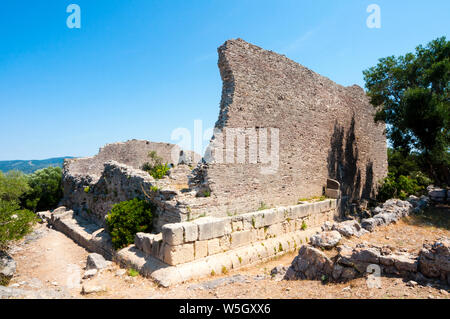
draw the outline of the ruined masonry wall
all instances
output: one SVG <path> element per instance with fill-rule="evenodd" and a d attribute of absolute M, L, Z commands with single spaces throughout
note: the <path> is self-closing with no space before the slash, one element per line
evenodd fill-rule
<path fill-rule="evenodd" d="M 383 123 L 374 123 L 374 109 L 363 89 L 357 86 L 346 87 L 339 85 L 283 56 L 248 43 L 240 39 L 226 41 L 219 49 L 219 66 L 223 84 L 222 99 L 216 129 L 235 128 L 279 128 L 279 167 L 275 174 L 261 174 L 261 167 L 271 166 L 263 163 L 248 164 L 249 145 L 246 141 L 246 163 L 219 163 L 212 161 L 201 169 L 203 187 L 210 188 L 212 206 L 208 213 L 218 215 L 228 212 L 246 212 L 256 210 L 262 201 L 269 206 L 295 204 L 299 198 L 321 195 L 327 178 L 337 179 L 341 184 L 343 195 L 352 198 L 368 198 L 373 196 L 378 182 L 387 175 L 387 147 Z"/>

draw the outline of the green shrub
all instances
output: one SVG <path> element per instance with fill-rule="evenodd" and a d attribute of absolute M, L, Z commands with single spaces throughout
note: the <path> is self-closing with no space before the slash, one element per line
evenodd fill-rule
<path fill-rule="evenodd" d="M 149 173 L 152 177 L 156 179 L 160 179 L 167 175 L 170 169 L 170 168 L 167 164 L 162 162 L 163 159 L 157 155 L 158 154 L 154 151 L 150 151 L 148 155 L 150 159 L 150 162 L 145 163 L 142 167 L 142 171 L 143 170 Z"/>
<path fill-rule="evenodd" d="M 377 199 L 383 202 L 391 198 L 398 198 L 404 200 L 410 195 L 418 195 L 425 189 L 428 184 L 430 180 L 420 172 L 416 172 L 414 176 L 408 176 L 400 175 L 399 177 L 395 177 L 393 173 L 389 173 L 387 178 L 384 179 L 378 191 Z"/>
<path fill-rule="evenodd" d="M 36 216 L 30 211 L 20 207 L 20 197 L 26 192 L 30 190 L 26 175 L 17 171 L 13 171 L 3 174 L 0 170 L 0 250 L 6 249 L 9 242 L 15 240 L 21 239 L 25 235 L 31 231 L 33 226 L 37 220 Z"/>
<path fill-rule="evenodd" d="M 115 249 L 119 249 L 133 243 L 134 241 L 135 234 L 139 232 L 150 232 L 152 228 L 153 214 L 152 215 L 153 205 L 146 201 L 135 198 L 135 199 L 115 204 L 106 218 L 106 222 L 107 228 L 112 238 L 112 242 Z"/>
<path fill-rule="evenodd" d="M 63 196 L 62 181 L 62 169 L 59 167 L 49 167 L 44 169 L 39 170 L 28 176 L 28 182 L 30 189 L 21 197 L 22 206 L 33 211 L 41 211 L 55 209 Z"/>
<path fill-rule="evenodd" d="M 20 206 L 16 203 L 9 201 L 0 200 L 0 251 L 6 249 L 9 242 L 14 240 L 18 240 L 30 232 L 37 220 L 36 215 L 32 212 L 28 210 L 20 209 Z"/>

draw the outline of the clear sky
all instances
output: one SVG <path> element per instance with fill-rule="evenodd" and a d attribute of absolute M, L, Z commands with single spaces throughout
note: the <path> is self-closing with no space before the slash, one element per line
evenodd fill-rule
<path fill-rule="evenodd" d="M 343 85 L 364 85 L 362 71 L 377 63 L 378 58 L 410 52 L 419 44 L 425 44 L 440 36 L 450 36 L 450 0 L 349 0 L 341 1 L 309 0 L 181 0 L 42 0 L 36 1 L 6 0 L 0 3 L 0 160 L 35 159 L 63 156 L 92 156 L 103 144 L 137 138 L 171 143 L 171 132 L 180 126 L 192 130 L 196 119 L 202 120 L 204 128 L 213 127 L 218 115 L 222 84 L 217 66 L 217 47 L 230 38 L 240 38 L 269 50 L 280 53 Z M 73 2 L 81 7 L 81 29 L 68 29 L 66 7 Z M 366 7 L 373 3 L 379 5 L 381 12 L 381 28 L 368 28 Z"/>

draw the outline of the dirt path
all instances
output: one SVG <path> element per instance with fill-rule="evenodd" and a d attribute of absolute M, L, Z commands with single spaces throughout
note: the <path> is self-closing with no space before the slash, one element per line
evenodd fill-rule
<path fill-rule="evenodd" d="M 325 284 L 315 281 L 276 281 L 270 278 L 270 269 L 279 265 L 289 266 L 296 254 L 292 253 L 259 265 L 229 272 L 225 275 L 212 277 L 167 288 L 158 287 L 150 280 L 140 276 L 132 277 L 127 274 L 119 274 L 117 265 L 100 273 L 95 278 L 82 280 L 81 284 L 89 283 L 107 287 L 105 292 L 81 295 L 81 286 L 76 279 L 83 275 L 88 252 L 61 233 L 48 228 L 44 225 L 38 225 L 35 231 L 27 239 L 12 250 L 12 254 L 18 266 L 16 275 L 10 283 L 10 287 L 41 292 L 45 292 L 39 297 L 46 298 L 204 298 L 222 298 L 226 299 L 239 298 L 450 298 L 449 287 L 437 284 L 409 287 L 404 279 L 381 277 L 382 289 L 368 288 L 364 278 L 358 279 L 342 284 Z M 353 243 L 367 241 L 376 244 L 389 244 L 417 252 L 425 241 L 433 241 L 444 236 L 450 237 L 450 230 L 418 222 L 410 218 L 401 221 L 395 225 L 384 227 L 359 239 L 345 240 Z"/>

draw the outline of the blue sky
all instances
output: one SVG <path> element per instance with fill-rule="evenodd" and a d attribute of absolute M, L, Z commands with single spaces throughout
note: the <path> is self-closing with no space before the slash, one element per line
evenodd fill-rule
<path fill-rule="evenodd" d="M 362 70 L 376 64 L 379 58 L 413 51 L 418 44 L 425 44 L 440 36 L 448 36 L 450 28 L 450 0 L 398 0 L 394 1 L 366 0 L 329 1 L 321 0 L 229 0 L 225 1 L 131 0 L 45 0 L 35 1 L 12 0 L 1 2 L 0 10 L 0 160 L 35 159 L 62 156 L 92 156 L 103 144 L 137 138 L 171 143 L 171 132 L 180 126 L 192 130 L 196 119 L 202 120 L 204 128 L 213 127 L 218 115 L 222 84 L 217 66 L 217 47 L 228 39 L 238 37 L 262 47 L 283 54 L 340 84 L 364 86 Z M 381 7 L 381 29 L 370 29 L 366 26 L 367 6 L 374 3 Z M 81 29 L 68 29 L 66 7 L 73 2 L 81 7 Z"/>

